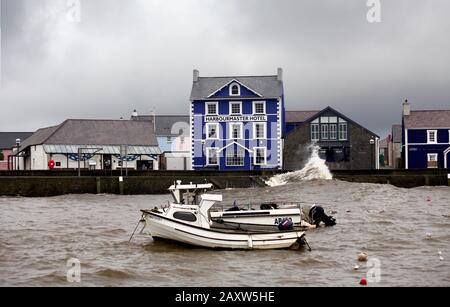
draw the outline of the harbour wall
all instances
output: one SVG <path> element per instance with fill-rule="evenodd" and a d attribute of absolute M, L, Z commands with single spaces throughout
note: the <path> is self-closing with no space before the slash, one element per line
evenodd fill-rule
<path fill-rule="evenodd" d="M 167 193 L 167 188 L 177 180 L 182 180 L 183 183 L 199 183 L 212 182 L 218 189 L 260 187 L 266 186 L 264 180 L 282 172 L 278 171 L 230 172 L 198 171 L 155 171 L 151 172 L 129 171 L 127 176 L 120 180 L 120 171 L 116 171 L 106 174 L 102 171 L 83 171 L 79 178 L 76 171 L 63 170 L 65 171 L 0 171 L 0 196 L 11 196 L 42 197 L 69 194 L 83 194 L 87 193 L 98 194 L 104 193 L 109 194 L 125 194 L 129 195 L 148 194 L 162 194 Z M 333 172 L 333 177 L 339 180 L 370 183 L 391 184 L 399 187 L 410 188 L 420 186 L 439 186 L 450 185 L 447 170 L 422 170 L 418 171 L 400 170 L 368 170 L 364 171 L 341 170 Z"/>

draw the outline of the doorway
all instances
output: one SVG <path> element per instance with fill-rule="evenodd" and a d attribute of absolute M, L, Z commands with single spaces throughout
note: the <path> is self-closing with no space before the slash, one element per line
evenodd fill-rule
<path fill-rule="evenodd" d="M 103 169 L 106 170 L 111 170 L 112 168 L 112 156 L 110 155 L 103 155 Z"/>

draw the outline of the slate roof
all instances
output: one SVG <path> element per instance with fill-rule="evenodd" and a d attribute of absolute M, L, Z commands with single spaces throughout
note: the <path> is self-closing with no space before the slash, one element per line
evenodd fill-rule
<path fill-rule="evenodd" d="M 234 80 L 235 80 L 251 90 L 256 92 L 266 99 L 282 97 L 283 91 L 283 82 L 278 80 L 277 75 L 270 75 L 266 76 L 240 76 L 218 77 L 198 77 L 198 81 L 193 83 L 190 99 L 191 101 L 196 100 L 203 100 L 208 99 L 208 96 L 222 88 L 227 84 Z"/>
<path fill-rule="evenodd" d="M 423 129 L 432 128 L 450 128 L 450 110 L 416 110 L 411 112 L 409 116 L 404 116 L 404 120 L 405 128 L 409 129 L 414 128 L 425 128 Z"/>
<path fill-rule="evenodd" d="M 186 115 L 156 115 L 155 117 L 152 115 L 141 115 L 139 116 L 132 117 L 132 120 L 143 121 L 150 121 L 153 123 L 154 117 L 156 120 L 156 136 L 176 136 L 180 135 L 179 128 L 183 128 L 182 125 L 185 124 L 189 125 L 190 116 Z M 173 126 L 178 123 L 183 123 L 179 126 Z M 174 129 L 174 131 L 171 130 Z"/>
<path fill-rule="evenodd" d="M 401 143 L 402 141 L 402 125 L 400 124 L 394 124 L 392 127 L 392 139 L 394 143 Z"/>
<path fill-rule="evenodd" d="M 22 143 L 21 151 L 25 149 L 29 146 L 45 144 L 50 145 L 81 145 L 85 144 L 96 145 L 124 145 L 147 146 L 159 146 L 153 130 L 153 124 L 148 121 L 114 120 L 96 120 L 74 119 L 70 119 L 57 126 L 49 127 L 37 130 L 34 134 Z"/>
<path fill-rule="evenodd" d="M 361 127 L 374 136 L 379 137 L 376 133 L 373 132 L 341 113 L 329 106 L 324 109 L 320 111 L 316 112 L 317 111 L 294 111 L 295 112 L 299 112 L 298 115 L 299 116 L 295 119 L 303 119 L 302 124 L 308 122 L 309 122 L 320 116 L 324 113 L 328 111 L 334 113 L 338 116 L 349 122 L 350 122 L 354 125 Z M 292 111 L 288 111 L 290 112 L 285 112 L 287 113 L 292 112 Z M 295 120 L 294 116 L 293 117 Z"/>
<path fill-rule="evenodd" d="M 305 121 L 312 117 L 320 112 L 321 111 L 286 111 L 286 123 L 300 123 Z"/>
<path fill-rule="evenodd" d="M 20 138 L 21 142 L 22 142 L 33 134 L 32 132 L 0 132 L 0 149 L 10 149 L 16 145 L 16 139 Z"/>

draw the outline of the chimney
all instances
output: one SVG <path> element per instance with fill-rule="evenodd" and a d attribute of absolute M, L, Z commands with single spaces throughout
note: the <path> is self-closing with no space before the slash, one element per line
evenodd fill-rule
<path fill-rule="evenodd" d="M 277 80 L 279 81 L 283 81 L 283 70 L 282 68 L 278 68 L 277 71 Z"/>
<path fill-rule="evenodd" d="M 193 71 L 193 82 L 197 82 L 199 77 L 199 70 L 195 69 Z"/>
<path fill-rule="evenodd" d="M 406 99 L 404 103 L 403 104 L 403 116 L 409 116 L 411 112 L 410 104 L 407 99 Z"/>

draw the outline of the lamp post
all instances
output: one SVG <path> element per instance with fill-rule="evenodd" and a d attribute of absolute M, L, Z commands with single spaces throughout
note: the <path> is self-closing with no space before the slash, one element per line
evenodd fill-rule
<path fill-rule="evenodd" d="M 19 153 L 21 140 L 22 139 L 18 138 L 16 140 L 16 166 L 17 170 L 20 170 L 19 159 Z"/>

